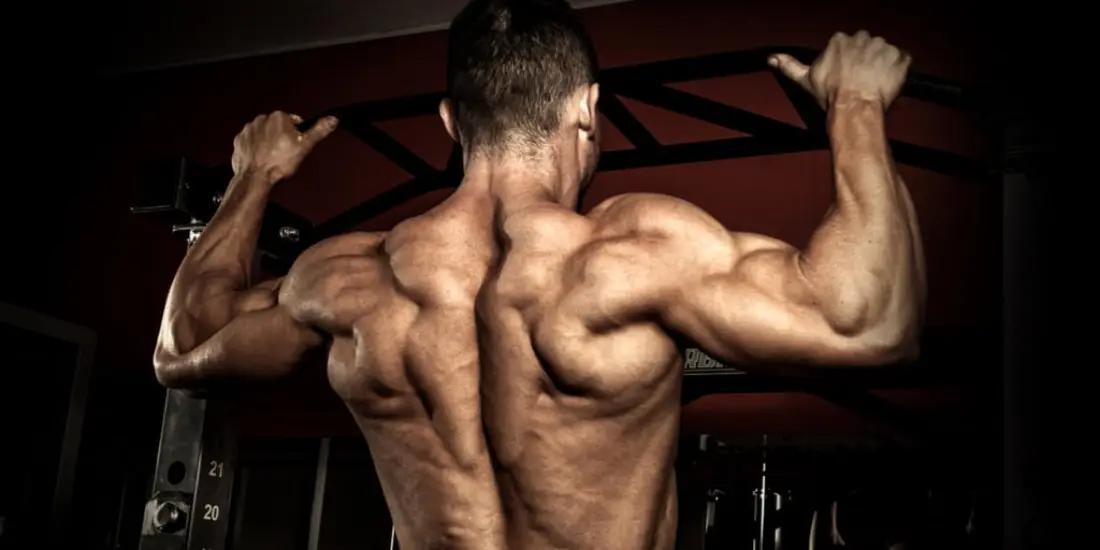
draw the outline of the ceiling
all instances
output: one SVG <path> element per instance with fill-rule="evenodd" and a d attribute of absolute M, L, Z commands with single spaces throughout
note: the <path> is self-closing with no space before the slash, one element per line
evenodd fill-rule
<path fill-rule="evenodd" d="M 195 64 L 377 39 L 386 37 L 444 29 L 468 0 L 157 0 L 115 0 L 110 7 L 112 14 L 106 55 L 101 58 L 101 70 L 110 73 L 122 73 Z M 627 0 L 570 0 L 574 7 L 581 8 L 622 2 Z"/>

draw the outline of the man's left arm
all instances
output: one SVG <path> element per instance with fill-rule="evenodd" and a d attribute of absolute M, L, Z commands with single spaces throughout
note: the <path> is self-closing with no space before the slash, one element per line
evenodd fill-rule
<path fill-rule="evenodd" d="M 839 199 L 803 250 L 768 236 L 726 231 L 719 223 L 696 206 L 682 203 L 672 208 L 669 244 L 678 249 L 684 264 L 674 274 L 669 272 L 669 291 L 662 296 L 659 314 L 666 327 L 691 339 L 721 360 L 744 365 L 795 363 L 828 366 L 884 365 L 914 358 L 918 351 L 918 333 L 924 317 L 925 279 L 922 245 L 916 216 L 908 191 L 889 157 L 881 131 L 872 135 L 857 127 L 859 137 L 876 143 L 859 145 L 862 151 L 845 159 L 842 143 L 836 161 L 838 187 L 863 179 L 879 191 L 865 194 L 859 201 L 845 198 L 846 190 L 841 188 Z M 844 137 L 845 128 L 834 131 L 834 141 Z"/>

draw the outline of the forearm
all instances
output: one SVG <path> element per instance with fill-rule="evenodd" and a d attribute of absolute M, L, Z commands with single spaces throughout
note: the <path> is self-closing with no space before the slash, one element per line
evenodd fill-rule
<path fill-rule="evenodd" d="M 238 288 L 245 288 L 249 286 L 254 255 L 265 209 L 272 186 L 265 176 L 246 173 L 233 177 L 216 213 L 204 229 L 202 234 L 188 252 L 181 266 L 181 271 L 191 275 L 215 275 Z"/>
<path fill-rule="evenodd" d="M 157 347 L 158 364 L 183 357 L 215 334 L 238 314 L 238 296 L 250 286 L 252 260 L 269 187 L 261 181 L 238 176 L 230 183 L 219 209 L 195 244 L 190 248 L 175 275 L 166 300 Z M 259 291 L 259 299 L 274 302 L 272 298 Z"/>
<path fill-rule="evenodd" d="M 850 101 L 841 98 L 830 107 L 829 122 L 837 202 L 800 256 L 800 264 L 823 316 L 838 332 L 851 335 L 876 332 L 909 331 L 923 291 L 918 274 L 918 239 L 906 189 L 894 166 L 885 134 L 883 107 L 875 103 L 861 100 Z"/>

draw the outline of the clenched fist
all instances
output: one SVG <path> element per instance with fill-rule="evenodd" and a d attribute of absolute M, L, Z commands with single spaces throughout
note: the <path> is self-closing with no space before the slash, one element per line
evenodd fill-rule
<path fill-rule="evenodd" d="M 829 108 L 835 101 L 855 98 L 880 102 L 885 109 L 898 97 L 904 83 L 911 60 L 910 56 L 879 37 L 873 37 L 865 31 L 860 31 L 852 36 L 840 33 L 834 35 L 826 48 L 810 67 L 785 54 L 776 54 L 769 59 L 769 63 L 811 93 L 823 108 Z"/>
<path fill-rule="evenodd" d="M 250 172 L 260 175 L 274 183 L 293 175 L 302 161 L 315 145 L 335 130 L 338 121 L 333 117 L 322 118 L 308 130 L 303 133 L 299 132 L 296 125 L 303 121 L 299 116 L 277 111 L 267 115 L 261 115 L 245 126 L 234 140 L 234 151 L 232 159 L 232 167 L 235 174 Z"/>

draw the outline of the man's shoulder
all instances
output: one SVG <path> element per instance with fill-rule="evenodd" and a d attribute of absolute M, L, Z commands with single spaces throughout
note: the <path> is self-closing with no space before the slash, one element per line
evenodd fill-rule
<path fill-rule="evenodd" d="M 350 232 L 321 240 L 307 248 L 297 259 L 294 264 L 313 262 L 338 256 L 355 256 L 368 257 L 377 254 L 384 246 L 388 232 Z"/>
<path fill-rule="evenodd" d="M 725 232 L 724 227 L 712 216 L 702 208 L 690 202 L 673 196 L 654 193 L 629 193 L 608 198 L 589 211 L 587 217 L 606 230 L 637 232 L 655 234 L 680 234 L 686 231 Z"/>
<path fill-rule="evenodd" d="M 370 288 L 379 287 L 379 282 L 385 279 L 387 266 L 381 261 L 386 233 L 353 232 L 332 237 L 317 242 L 297 257 L 287 274 L 280 283 L 280 303 L 288 304 L 303 303 L 303 300 L 320 298 L 318 303 L 324 303 L 350 285 L 360 288 Z"/>

